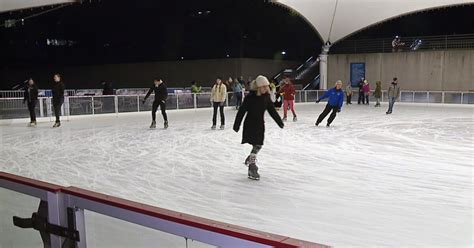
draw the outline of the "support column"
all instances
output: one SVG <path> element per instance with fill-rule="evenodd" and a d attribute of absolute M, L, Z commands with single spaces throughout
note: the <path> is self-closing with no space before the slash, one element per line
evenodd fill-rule
<path fill-rule="evenodd" d="M 328 55 L 326 54 L 322 54 L 319 56 L 320 60 L 320 89 L 325 90 L 327 89 L 327 61 Z"/>

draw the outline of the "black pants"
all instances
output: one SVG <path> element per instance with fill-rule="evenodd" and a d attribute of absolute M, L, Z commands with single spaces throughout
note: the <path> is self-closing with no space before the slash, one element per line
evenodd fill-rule
<path fill-rule="evenodd" d="M 330 106 L 328 103 L 323 111 L 319 116 L 317 120 L 317 122 L 318 124 L 322 122 L 324 119 L 331 111 L 332 109 L 332 112 L 328 120 L 328 124 L 331 124 L 335 118 L 338 110 L 338 107 L 336 106 Z"/>
<path fill-rule="evenodd" d="M 166 104 L 166 102 L 160 101 L 154 101 L 152 107 L 152 120 L 155 121 L 156 121 L 156 112 L 158 108 L 159 107 L 160 107 L 163 118 L 165 122 L 167 121 Z"/>
<path fill-rule="evenodd" d="M 364 92 L 359 92 L 358 97 L 358 103 L 359 105 L 362 101 L 363 104 L 365 104 L 365 97 Z"/>
<path fill-rule="evenodd" d="M 242 103 L 242 92 L 236 92 L 238 93 L 234 93 L 234 94 L 236 98 L 236 108 L 240 108 L 240 107 Z"/>
<path fill-rule="evenodd" d="M 216 125 L 217 119 L 217 110 L 219 107 L 220 113 L 221 125 L 225 125 L 224 107 L 224 102 L 213 102 L 213 109 L 214 109 L 213 113 L 213 117 L 212 121 L 214 126 Z"/>
<path fill-rule="evenodd" d="M 53 99 L 53 104 L 54 112 L 56 119 L 56 123 L 59 123 L 60 121 L 61 107 L 64 101 L 64 99 L 61 99 L 57 100 Z"/>
<path fill-rule="evenodd" d="M 31 123 L 32 122 L 36 122 L 36 115 L 35 111 L 36 101 L 31 101 L 33 102 L 28 102 L 28 108 L 30 116 Z"/>
<path fill-rule="evenodd" d="M 351 101 L 352 95 L 347 95 L 346 105 L 347 104 L 351 104 Z"/>
<path fill-rule="evenodd" d="M 367 95 L 369 94 L 365 95 L 365 100 L 366 104 L 369 104 L 369 95 Z"/>

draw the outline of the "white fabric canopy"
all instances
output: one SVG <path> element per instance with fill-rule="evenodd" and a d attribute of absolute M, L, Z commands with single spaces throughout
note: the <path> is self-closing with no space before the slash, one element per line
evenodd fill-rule
<path fill-rule="evenodd" d="M 406 14 L 423 10 L 454 5 L 474 3 L 472 0 L 376 0 L 275 0 L 300 14 L 310 22 L 324 41 L 329 41 L 333 43 L 359 30 L 383 21 Z"/>
<path fill-rule="evenodd" d="M 0 0 L 0 13 L 10 11 L 23 9 L 37 7 L 51 5 L 55 4 L 68 3 L 75 2 L 78 0 Z"/>

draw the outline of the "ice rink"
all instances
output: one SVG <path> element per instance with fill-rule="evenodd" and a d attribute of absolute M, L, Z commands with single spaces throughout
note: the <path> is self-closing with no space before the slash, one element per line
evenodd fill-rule
<path fill-rule="evenodd" d="M 264 146 L 258 157 L 261 181 L 247 180 L 247 168 L 242 163 L 250 151 L 250 145 L 240 145 L 241 134 L 233 131 L 232 126 L 236 111 L 230 108 L 226 109 L 227 125 L 224 131 L 210 129 L 212 111 L 208 109 L 169 111 L 170 129 L 162 130 L 161 112 L 157 112 L 159 129 L 149 130 L 150 112 L 142 113 L 77 118 L 62 122 L 62 127 L 53 130 L 51 122 L 41 122 L 37 128 L 26 128 L 26 122 L 4 122 L 0 127 L 1 135 L 0 170 L 66 186 L 71 185 L 157 206 L 247 227 L 339 247 L 473 247 L 473 232 L 474 107 L 455 105 L 397 104 L 392 115 L 385 115 L 386 105 L 381 108 L 359 105 L 344 106 L 331 128 L 313 126 L 324 105 L 320 104 L 296 104 L 299 122 L 287 122 L 283 130 L 279 129 L 270 117 L 266 117 L 266 137 Z"/>

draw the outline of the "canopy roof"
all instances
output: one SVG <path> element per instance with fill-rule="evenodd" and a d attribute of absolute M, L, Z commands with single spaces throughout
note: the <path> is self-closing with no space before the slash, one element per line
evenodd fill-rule
<path fill-rule="evenodd" d="M 29 8 L 44 6 L 57 4 L 66 3 L 76 2 L 78 0 L 0 0 L 0 13 L 5 12 Z"/>
<path fill-rule="evenodd" d="M 434 8 L 444 7 L 462 4 L 472 4 L 474 1 L 470 0 L 274 0 L 277 2 L 288 7 L 302 15 L 316 30 L 324 42 L 329 41 L 333 43 L 357 31 L 378 23 L 400 16 L 411 13 Z"/>

